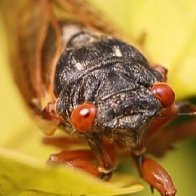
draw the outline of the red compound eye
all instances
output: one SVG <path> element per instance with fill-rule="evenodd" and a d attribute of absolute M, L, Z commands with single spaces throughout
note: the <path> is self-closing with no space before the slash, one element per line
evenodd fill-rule
<path fill-rule="evenodd" d="M 166 107 L 164 108 L 171 106 L 174 102 L 175 98 L 175 94 L 172 88 L 166 83 L 155 83 L 152 88 L 152 92 L 157 99 L 162 103 L 163 107 Z"/>
<path fill-rule="evenodd" d="M 83 133 L 90 131 L 93 125 L 96 115 L 96 108 L 94 104 L 89 103 L 85 103 L 78 106 L 72 111 L 70 119 L 71 119 L 71 122 L 75 129 L 76 129 L 80 132 L 84 132 Z"/>

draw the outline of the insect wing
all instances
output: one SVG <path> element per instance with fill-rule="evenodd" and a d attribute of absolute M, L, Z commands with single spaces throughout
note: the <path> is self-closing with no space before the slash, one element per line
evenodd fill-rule
<path fill-rule="evenodd" d="M 55 64 L 61 50 L 61 31 L 59 26 L 59 22 L 70 23 L 78 23 L 83 26 L 90 28 L 103 33 L 111 34 L 115 34 L 114 28 L 104 19 L 100 17 L 100 12 L 91 7 L 87 1 L 75 0 L 55 0 L 51 1 L 47 0 L 36 1 L 32 0 L 23 0 L 18 2 L 10 0 L 2 2 L 3 6 L 6 24 L 8 31 L 8 37 L 11 54 L 11 66 L 17 84 L 27 104 L 33 107 L 38 113 L 45 106 L 45 102 L 51 101 L 51 92 L 48 92 L 49 88 L 53 90 L 53 77 L 55 68 Z"/>
<path fill-rule="evenodd" d="M 111 23 L 106 21 L 100 12 L 95 10 L 87 1 L 77 0 L 42 0 L 38 1 L 32 0 L 23 0 L 19 1 L 9 0 L 7 1 L 2 1 L 1 6 L 3 13 L 8 34 L 8 39 L 11 58 L 11 68 L 17 85 L 27 105 L 30 106 L 33 116 L 38 116 L 38 119 L 41 119 L 42 111 L 48 103 L 54 101 L 55 97 L 53 92 L 54 74 L 56 66 L 56 63 L 63 49 L 62 42 L 62 37 L 60 23 L 68 24 L 75 23 L 95 31 L 98 32 L 115 35 L 117 31 L 112 27 Z M 54 127 L 50 125 L 46 127 Z M 45 124 L 43 129 L 46 129 Z"/>

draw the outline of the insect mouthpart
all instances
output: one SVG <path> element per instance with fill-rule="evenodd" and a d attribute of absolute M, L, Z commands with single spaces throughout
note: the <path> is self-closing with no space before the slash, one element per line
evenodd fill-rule
<path fill-rule="evenodd" d="M 118 143 L 122 143 L 127 146 L 132 146 L 138 143 L 143 135 L 145 128 L 148 124 L 150 120 L 156 116 L 162 108 L 160 101 L 152 94 L 150 89 L 143 86 L 138 86 L 137 88 L 120 90 L 119 92 L 113 95 L 109 95 L 97 104 L 98 105 L 97 112 L 96 123 L 99 128 L 99 134 L 103 133 L 109 135 L 114 139 L 118 141 Z"/>

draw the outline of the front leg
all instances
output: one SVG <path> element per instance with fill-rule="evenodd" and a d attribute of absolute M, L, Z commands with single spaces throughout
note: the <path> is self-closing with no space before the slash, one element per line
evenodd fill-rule
<path fill-rule="evenodd" d="M 54 165 L 65 164 L 70 165 L 70 166 L 75 168 L 79 168 L 95 176 L 99 177 L 104 180 L 109 180 L 112 175 L 112 173 L 114 169 L 114 147 L 113 143 L 109 143 L 104 141 L 102 141 L 97 147 L 93 141 L 93 144 L 91 143 L 92 150 L 82 150 L 66 151 L 66 150 L 56 154 L 51 155 L 48 161 L 49 164 L 56 164 Z"/>
<path fill-rule="evenodd" d="M 137 166 L 138 170 L 138 171 L 143 179 L 150 185 L 152 189 L 154 188 L 159 191 L 162 196 L 175 196 L 176 194 L 176 189 L 173 183 L 171 178 L 164 168 L 161 166 L 156 162 L 150 158 L 146 157 L 142 155 L 138 155 L 132 154 L 134 160 Z"/>
<path fill-rule="evenodd" d="M 91 174 L 95 176 L 99 176 L 99 172 L 98 169 L 94 163 L 92 162 L 94 158 L 93 155 L 93 153 L 89 150 L 76 150 L 72 151 L 63 151 L 59 153 L 55 154 L 52 154 L 49 158 L 48 163 L 52 165 L 55 165 L 66 164 L 74 168 L 77 168 L 82 169 Z"/>

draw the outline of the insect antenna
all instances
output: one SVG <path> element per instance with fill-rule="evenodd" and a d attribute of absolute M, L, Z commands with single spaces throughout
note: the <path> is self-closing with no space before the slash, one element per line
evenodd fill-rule
<path fill-rule="evenodd" d="M 187 112 L 181 112 L 176 115 L 181 116 L 196 116 L 196 112 L 189 112 L 191 113 Z"/>
<path fill-rule="evenodd" d="M 180 102 L 182 103 L 178 103 L 177 105 L 179 109 L 179 112 L 176 114 L 179 116 L 195 116 L 196 114 L 196 105 L 192 104 L 194 103 L 186 102 Z"/>

